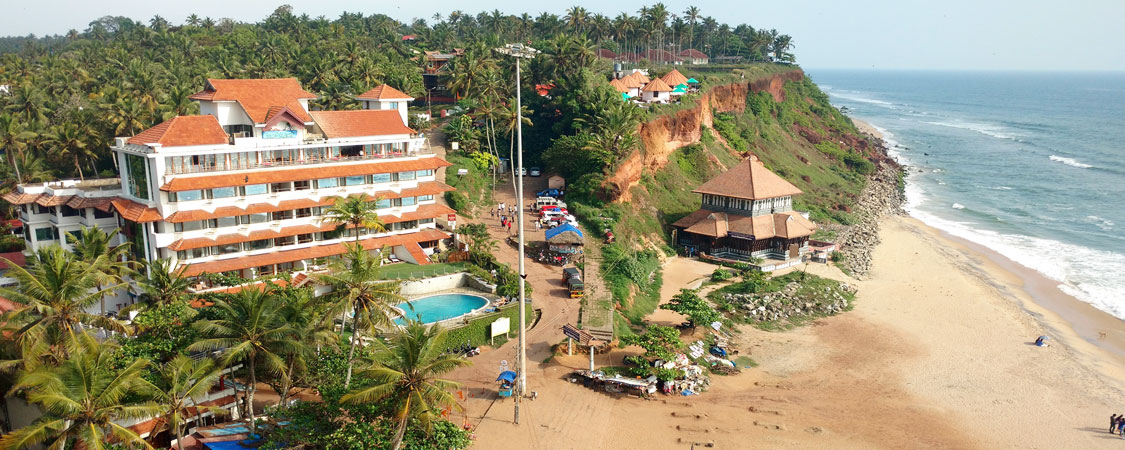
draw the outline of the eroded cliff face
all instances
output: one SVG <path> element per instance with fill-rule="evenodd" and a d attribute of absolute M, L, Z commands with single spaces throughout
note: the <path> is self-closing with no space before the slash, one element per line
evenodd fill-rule
<path fill-rule="evenodd" d="M 664 167 L 670 154 L 679 148 L 699 142 L 701 138 L 701 125 L 712 126 L 712 111 L 742 113 L 746 107 L 746 96 L 752 93 L 767 92 L 780 102 L 784 100 L 784 84 L 789 81 L 799 81 L 805 76 L 800 69 L 746 82 L 742 82 L 713 87 L 699 98 L 695 107 L 655 118 L 639 125 L 640 148 L 631 153 L 604 182 L 603 191 L 608 201 L 630 201 L 629 190 L 638 183 L 645 170 L 656 171 Z"/>

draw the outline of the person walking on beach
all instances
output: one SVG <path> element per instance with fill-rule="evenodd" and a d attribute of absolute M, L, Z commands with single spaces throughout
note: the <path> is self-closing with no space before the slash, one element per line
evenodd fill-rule
<path fill-rule="evenodd" d="M 1118 423 L 1121 417 L 1116 414 L 1112 414 L 1111 417 L 1111 423 L 1109 431 L 1110 433 L 1114 433 L 1114 430 L 1118 427 Z"/>
<path fill-rule="evenodd" d="M 511 235 L 512 222 L 509 221 L 507 224 L 507 226 L 508 234 Z"/>

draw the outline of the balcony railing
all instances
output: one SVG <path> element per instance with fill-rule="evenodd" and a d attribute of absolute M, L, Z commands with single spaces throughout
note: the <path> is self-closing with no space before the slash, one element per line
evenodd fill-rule
<path fill-rule="evenodd" d="M 225 165 L 198 165 L 182 166 L 177 170 L 171 166 L 166 168 L 165 175 L 190 174 L 223 171 L 248 170 L 252 169 L 286 167 L 356 161 L 379 161 L 433 155 L 432 151 L 428 149 L 419 149 L 411 151 L 389 151 L 382 153 L 373 153 L 369 155 L 343 156 L 320 158 L 302 158 L 294 160 L 264 160 L 260 162 L 241 164 L 237 167 L 229 167 Z"/>

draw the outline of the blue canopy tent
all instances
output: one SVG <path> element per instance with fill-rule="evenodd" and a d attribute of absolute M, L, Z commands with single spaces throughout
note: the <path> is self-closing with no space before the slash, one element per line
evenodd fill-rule
<path fill-rule="evenodd" d="M 499 384 L 498 394 L 502 397 L 510 397 L 512 394 L 512 390 L 517 374 L 515 371 L 502 371 L 496 380 Z"/>
<path fill-rule="evenodd" d="M 562 253 L 580 253 L 584 237 L 582 232 L 572 224 L 568 223 L 554 228 L 550 229 L 545 232 L 546 240 L 550 250 Z"/>

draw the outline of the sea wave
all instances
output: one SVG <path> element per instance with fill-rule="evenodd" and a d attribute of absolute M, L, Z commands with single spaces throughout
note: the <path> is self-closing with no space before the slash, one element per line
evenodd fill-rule
<path fill-rule="evenodd" d="M 899 109 L 899 105 L 887 101 L 875 99 L 860 95 L 840 93 L 843 91 L 832 90 L 827 92 L 829 96 L 845 100 L 874 105 L 890 109 Z"/>
<path fill-rule="evenodd" d="M 1105 231 L 1111 231 L 1116 223 L 1111 220 L 1107 219 L 1094 215 L 1087 215 L 1087 220 L 1092 223 L 1099 228 Z"/>
<path fill-rule="evenodd" d="M 957 120 L 955 121 L 922 121 L 922 123 L 933 125 L 967 130 L 972 131 L 996 138 L 1008 140 L 1019 141 L 1018 137 L 1003 126 L 993 124 L 961 121 Z"/>
<path fill-rule="evenodd" d="M 992 189 L 996 190 L 1012 190 L 1013 188 L 1006 186 L 997 186 Z"/>
<path fill-rule="evenodd" d="M 1073 158 L 1065 157 L 1054 155 L 1050 155 L 1049 159 L 1053 161 L 1062 163 L 1073 167 L 1086 169 L 1094 166 L 1087 164 L 1078 161 Z"/>
<path fill-rule="evenodd" d="M 919 208 L 924 202 L 924 192 L 908 181 L 906 210 L 912 216 L 929 225 L 961 238 L 983 245 L 1028 268 L 1034 270 L 1059 283 L 1059 288 L 1069 295 L 1073 296 L 1121 319 L 1125 319 L 1125 303 L 1121 299 L 1125 298 L 1125 277 L 1118 276 L 1121 267 L 1125 267 L 1125 255 L 1052 240 L 1016 234 L 1008 234 L 980 228 L 973 223 L 956 221 L 943 218 Z"/>
<path fill-rule="evenodd" d="M 960 210 L 965 209 L 965 206 L 959 203 L 955 203 L 957 202 L 953 203 L 951 207 L 954 209 Z"/>

